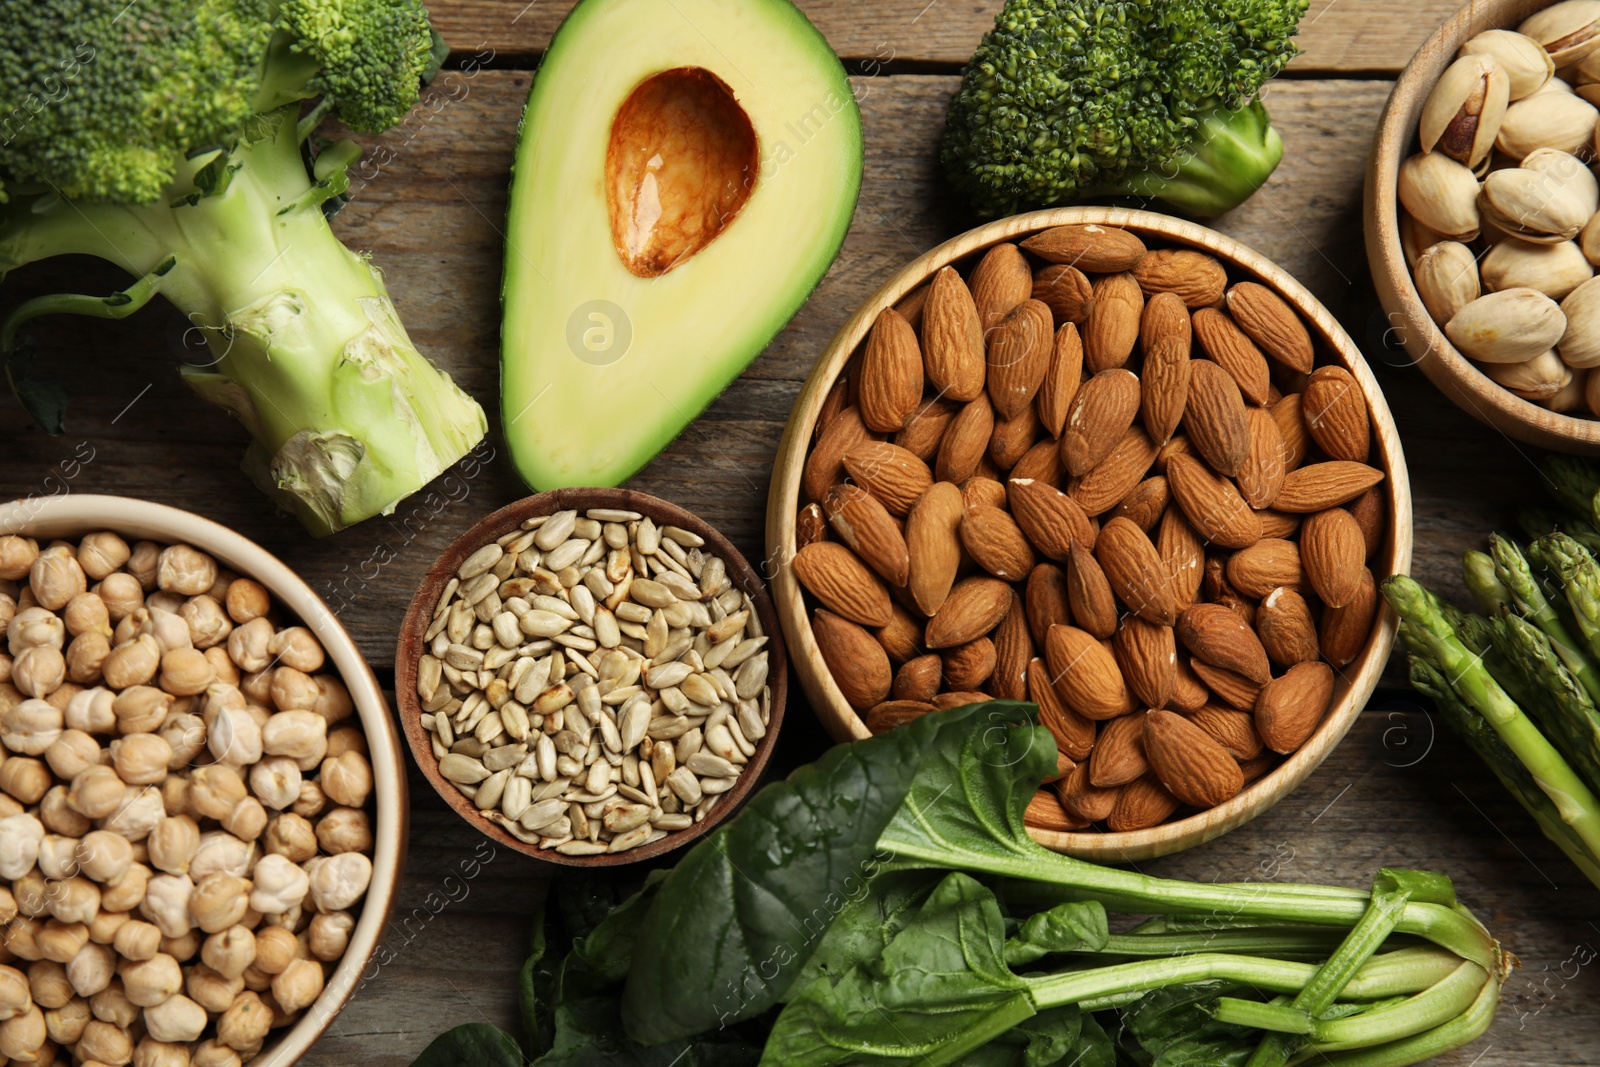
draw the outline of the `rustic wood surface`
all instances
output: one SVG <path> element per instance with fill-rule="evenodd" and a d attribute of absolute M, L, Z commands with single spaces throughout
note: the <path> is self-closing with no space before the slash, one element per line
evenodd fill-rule
<path fill-rule="evenodd" d="M 1197 878 L 1303 880 L 1364 884 L 1380 864 L 1434 868 L 1453 875 L 1466 901 L 1524 961 L 1506 985 L 1506 1005 L 1487 1039 L 1439 1062 L 1457 1065 L 1600 1065 L 1600 968 L 1591 966 L 1600 938 L 1594 894 L 1456 739 L 1440 732 L 1395 671 L 1341 748 L 1293 795 L 1254 822 L 1214 843 L 1141 867 L 1155 873 Z M 315 543 L 262 499 L 236 470 L 246 437 L 227 417 L 194 401 L 172 370 L 185 351 L 185 321 L 154 306 L 121 325 L 78 320 L 50 324 L 41 337 L 52 356 L 72 370 L 68 435 L 51 439 L 32 429 L 14 399 L 0 396 L 0 497 L 87 491 L 126 493 L 190 508 L 250 534 L 291 563 L 336 606 L 381 676 L 392 676 L 396 628 L 415 586 L 439 551 L 480 517 L 523 494 L 496 431 L 483 451 L 387 518 Z M 1258 196 L 1216 224 L 1294 272 L 1342 320 L 1372 361 L 1399 424 L 1412 474 L 1416 514 L 1416 575 L 1462 599 L 1456 560 L 1538 495 L 1535 455 L 1457 412 L 1384 339 L 1361 248 L 1361 181 L 1366 153 L 1393 74 L 1454 5 L 1451 1 L 1314 0 L 1292 76 L 1270 86 L 1269 105 L 1286 142 L 1285 162 Z M 867 136 L 866 186 L 841 258 L 796 320 L 688 432 L 629 484 L 697 510 L 757 560 L 768 472 L 788 410 L 812 361 L 858 303 L 907 260 L 973 223 L 941 191 L 934 152 L 955 73 L 1001 3 L 985 0 L 801 0 L 855 72 Z M 354 198 L 335 228 L 382 266 L 401 314 L 420 347 L 484 403 L 497 426 L 497 298 L 509 158 L 531 71 L 569 0 L 435 0 L 434 14 L 456 51 L 454 67 L 405 127 L 373 140 Z M 515 977 L 547 869 L 471 834 L 415 772 L 409 869 L 384 952 L 387 958 L 304 1063 L 403 1066 L 441 1029 L 475 1019 L 515 1025 Z M 94 263 L 65 262 L 19 271 L 0 294 L 0 311 L 37 292 L 118 288 L 118 274 Z M 807 708 L 794 706 L 776 760 L 788 766 L 817 754 L 825 742 Z"/>

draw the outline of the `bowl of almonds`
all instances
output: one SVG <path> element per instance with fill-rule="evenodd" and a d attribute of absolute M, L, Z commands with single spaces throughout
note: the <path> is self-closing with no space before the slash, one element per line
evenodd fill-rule
<path fill-rule="evenodd" d="M 407 739 L 422 771 L 447 803 L 478 829 L 505 846 L 557 864 L 607 866 L 652 858 L 696 839 L 733 811 L 760 779 L 782 722 L 788 668 L 776 614 L 757 573 L 718 530 L 671 502 L 624 489 L 572 488 L 542 493 L 511 504 L 482 520 L 443 553 L 420 586 L 402 627 L 397 660 L 397 698 Z"/>
<path fill-rule="evenodd" d="M 1058 742 L 1058 774 L 1036 794 L 1027 822 L 1042 844 L 1071 854 L 1128 860 L 1160 855 L 1210 839 L 1253 817 L 1297 786 L 1342 738 L 1376 684 L 1394 639 L 1375 584 L 1410 565 L 1411 503 L 1401 446 L 1380 390 L 1351 339 L 1305 289 L 1267 259 L 1221 234 L 1165 215 L 1112 208 L 1064 208 L 1001 219 L 937 247 L 901 271 L 853 316 L 814 368 L 787 427 L 769 497 L 768 542 L 775 600 L 800 681 L 826 727 L 840 741 L 894 728 L 932 710 L 993 698 L 1033 701 Z"/>

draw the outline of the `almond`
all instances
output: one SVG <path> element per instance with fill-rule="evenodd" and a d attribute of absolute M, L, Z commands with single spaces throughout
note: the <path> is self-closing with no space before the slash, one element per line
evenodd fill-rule
<path fill-rule="evenodd" d="M 1301 467 L 1289 473 L 1274 506 L 1276 510 L 1297 514 L 1306 514 L 1332 508 L 1349 502 L 1384 479 L 1383 472 L 1364 464 L 1350 461 L 1329 461 Z"/>
<path fill-rule="evenodd" d="M 1187 713 L 1197 710 L 1209 702 L 1211 695 L 1210 690 L 1193 669 L 1188 657 L 1180 656 L 1177 663 L 1176 679 L 1173 691 L 1167 703 L 1168 709 Z"/>
<path fill-rule="evenodd" d="M 1059 450 L 1056 441 L 1047 438 L 1034 444 L 1013 467 L 1010 474 L 1010 479 L 1036 481 L 1055 488 L 1062 480 L 1065 473 L 1060 461 Z"/>
<path fill-rule="evenodd" d="M 1042 425 L 1052 437 L 1060 437 L 1068 412 L 1080 385 L 1083 360 L 1083 350 L 1078 328 L 1070 321 L 1063 324 L 1056 332 L 1049 366 L 1037 397 L 1036 404 Z"/>
<path fill-rule="evenodd" d="M 1109 638 L 1115 631 L 1118 615 L 1111 587 L 1099 563 L 1087 547 L 1076 543 L 1072 546 L 1066 571 L 1067 594 L 1071 617 L 1076 624 L 1097 638 Z"/>
<path fill-rule="evenodd" d="M 1354 375 L 1343 367 L 1326 366 L 1311 372 L 1302 396 L 1303 417 L 1310 435 L 1331 459 L 1365 463 L 1368 458 L 1370 447 L 1370 427 L 1366 400 Z"/>
<path fill-rule="evenodd" d="M 1082 476 L 1104 459 L 1131 426 L 1140 406 L 1141 387 L 1139 377 L 1120 367 L 1095 374 L 1079 388 L 1070 407 L 1061 437 L 1062 459 L 1067 472 L 1074 477 Z"/>
<path fill-rule="evenodd" d="M 980 395 L 963 406 L 946 428 L 936 459 L 935 470 L 938 481 L 961 482 L 973 474 L 984 457 L 994 430 L 994 413 L 988 397 Z"/>
<path fill-rule="evenodd" d="M 973 691 L 983 686 L 993 674 L 996 663 L 996 653 L 993 641 L 986 637 L 980 638 L 945 650 L 940 654 L 945 683 L 952 691 Z"/>
<path fill-rule="evenodd" d="M 965 511 L 961 490 L 949 482 L 938 482 L 922 495 L 907 517 L 905 537 L 908 548 L 909 579 L 908 590 L 915 605 L 925 615 L 934 615 L 948 596 L 961 563 L 960 525 Z"/>
<path fill-rule="evenodd" d="M 1203 575 L 1204 549 L 1200 540 L 1179 508 L 1169 508 L 1162 516 L 1155 544 L 1174 597 L 1174 602 L 1180 611 L 1194 603 L 1197 597 Z"/>
<path fill-rule="evenodd" d="M 1007 581 L 1022 581 L 1037 562 L 1033 548 L 1009 513 L 997 507 L 978 505 L 967 508 L 960 526 L 961 540 L 970 556 L 986 571 Z"/>
<path fill-rule="evenodd" d="M 823 428 L 813 449 L 804 466 L 802 477 L 803 488 L 807 498 L 819 502 L 823 501 L 831 487 L 844 479 L 843 456 L 846 451 L 871 439 L 871 434 L 863 422 L 858 408 L 848 406 Z"/>
<path fill-rule="evenodd" d="M 889 622 L 892 614 L 889 593 L 883 583 L 849 548 L 834 542 L 820 542 L 803 547 L 794 558 L 793 564 L 796 577 L 802 586 L 827 608 L 846 619 L 864 626 L 883 626 Z"/>
<path fill-rule="evenodd" d="M 1248 454 L 1236 475 L 1236 483 L 1243 499 L 1253 509 L 1260 510 L 1270 507 L 1280 491 L 1288 470 L 1285 445 L 1272 414 L 1263 408 L 1251 407 L 1246 412 L 1249 440 Z"/>
<path fill-rule="evenodd" d="M 885 626 L 873 630 L 873 636 L 894 664 L 907 662 L 925 653 L 923 623 L 898 603 L 893 603 L 891 621 Z"/>
<path fill-rule="evenodd" d="M 899 431 L 919 404 L 923 389 L 923 360 L 914 330 L 896 310 L 887 307 L 879 315 L 867 340 L 860 364 L 860 407 L 862 419 L 869 429 L 881 432 Z"/>
<path fill-rule="evenodd" d="M 1056 766 L 1054 772 L 1043 779 L 1044 785 L 1050 785 L 1066 777 L 1075 769 L 1076 763 L 1058 750 L 1056 754 Z M 1080 821 L 1080 826 L 1087 826 L 1087 821 Z M 1068 816 L 1076 820 L 1076 816 Z"/>
<path fill-rule="evenodd" d="M 1180 715 L 1164 710 L 1154 710 L 1145 715 L 1143 727 L 1146 755 L 1153 773 L 1166 789 L 1180 801 L 1202 808 L 1213 807 L 1235 796 L 1243 787 L 1242 774 L 1235 759 L 1217 742 L 1196 725 Z"/>
<path fill-rule="evenodd" d="M 813 614 L 811 623 L 818 649 L 829 671 L 845 698 L 853 708 L 863 711 L 883 701 L 891 690 L 892 676 L 889 660 L 883 649 L 865 629 L 825 609 L 820 609 Z"/>
<path fill-rule="evenodd" d="M 992 636 L 996 659 L 989 687 L 999 699 L 1027 700 L 1027 667 L 1035 654 L 1022 597 L 1014 594 L 1009 608 Z"/>
<path fill-rule="evenodd" d="M 1242 329 L 1268 355 L 1293 370 L 1308 375 L 1313 370 L 1314 352 L 1308 331 L 1298 315 L 1288 303 L 1267 287 L 1253 282 L 1239 282 L 1228 291 L 1226 297 L 1227 308 Z"/>
<path fill-rule="evenodd" d="M 1209 691 L 1226 705 L 1239 710 L 1251 710 L 1254 706 L 1262 685 L 1235 672 L 1213 666 L 1198 658 L 1192 658 L 1189 665 L 1195 674 Z"/>
<path fill-rule="evenodd" d="M 925 639 L 929 649 L 950 648 L 976 639 L 991 632 L 1007 612 L 1013 593 L 1003 581 L 988 577 L 970 577 L 957 583 L 939 609 L 927 623 Z"/>
<path fill-rule="evenodd" d="M 1208 360 L 1192 360 L 1188 399 L 1183 421 L 1190 443 L 1217 473 L 1230 477 L 1238 473 L 1248 457 L 1250 445 L 1250 431 L 1243 400 L 1235 380 L 1217 364 Z"/>
<path fill-rule="evenodd" d="M 1054 687 L 1066 705 L 1085 718 L 1103 720 L 1127 714 L 1135 709 L 1133 698 L 1111 653 L 1090 633 L 1073 626 L 1058 625 L 1051 628 L 1046 639 L 1046 660 L 1050 668 Z"/>
<path fill-rule="evenodd" d="M 1103 789 L 1091 785 L 1088 761 L 1080 761 L 1072 772 L 1056 784 L 1056 794 L 1065 809 L 1089 822 L 1105 820 L 1114 809 L 1121 791 L 1115 788 Z"/>
<path fill-rule="evenodd" d="M 1256 622 L 1256 608 L 1254 602 L 1241 597 L 1234 593 L 1230 592 L 1217 597 L 1213 602 L 1226 608 L 1238 617 L 1248 627 L 1254 629 Z"/>
<path fill-rule="evenodd" d="M 1253 714 L 1221 706 L 1208 704 L 1197 711 L 1188 714 L 1187 718 L 1214 740 L 1234 759 L 1242 761 L 1252 759 L 1260 755 L 1265 746 L 1255 727 Z"/>
<path fill-rule="evenodd" d="M 1028 664 L 1026 674 L 1028 698 L 1038 706 L 1040 724 L 1046 727 L 1055 739 L 1059 751 L 1075 761 L 1087 760 L 1095 743 L 1096 727 L 1093 721 L 1083 718 L 1063 703 L 1052 684 L 1049 668 L 1043 659 L 1035 657 Z"/>
<path fill-rule="evenodd" d="M 1191 249 L 1161 249 L 1147 252 L 1133 269 L 1133 273 L 1145 295 L 1173 294 L 1181 298 L 1188 308 L 1208 308 L 1222 301 L 1227 284 L 1226 270 L 1214 256 Z"/>
<path fill-rule="evenodd" d="M 1134 615 L 1123 619 L 1113 640 L 1113 652 L 1125 679 L 1137 699 L 1148 708 L 1165 708 L 1177 683 L 1177 655 L 1173 629 L 1169 626 L 1151 624 Z"/>
<path fill-rule="evenodd" d="M 1319 644 L 1314 620 L 1306 600 L 1293 589 L 1281 587 L 1271 591 L 1262 601 L 1256 615 L 1256 631 L 1270 659 L 1280 666 L 1287 667 L 1298 663 L 1316 660 L 1319 656 Z"/>
<path fill-rule="evenodd" d="M 932 475 L 926 463 L 908 450 L 886 442 L 870 441 L 856 446 L 845 453 L 842 464 L 850 477 L 882 504 L 891 514 L 904 516 L 933 483 Z"/>
<path fill-rule="evenodd" d="M 1347 508 L 1355 518 L 1362 531 L 1366 558 L 1370 559 L 1382 545 L 1386 532 L 1386 503 L 1381 492 L 1375 486 L 1350 502 Z"/>
<path fill-rule="evenodd" d="M 913 329 L 920 330 L 923 314 L 928 297 L 931 292 L 931 284 L 923 284 L 902 299 L 895 307 L 899 313 Z"/>
<path fill-rule="evenodd" d="M 896 673 L 892 684 L 891 695 L 894 700 L 931 702 L 941 687 L 943 677 L 942 660 L 938 654 L 927 654 L 909 660 L 902 664 Z"/>
<path fill-rule="evenodd" d="M 1178 432 L 1157 450 L 1156 468 L 1164 474 L 1171 457 L 1179 455 L 1186 455 L 1192 458 L 1198 458 L 1186 435 Z"/>
<path fill-rule="evenodd" d="M 1250 509 L 1231 482 L 1210 470 L 1199 460 L 1180 454 L 1169 458 L 1166 472 L 1172 495 L 1196 532 L 1209 542 L 1228 548 L 1246 548 L 1261 538 L 1260 518 Z"/>
<path fill-rule="evenodd" d="M 1330 607 L 1341 607 L 1355 597 L 1360 586 L 1365 557 L 1365 544 L 1360 526 L 1350 513 L 1339 507 L 1309 515 L 1304 521 L 1299 544 L 1307 578 L 1319 597 Z"/>
<path fill-rule="evenodd" d="M 935 705 L 929 702 L 906 700 L 888 700 L 875 705 L 867 711 L 864 722 L 867 729 L 874 735 L 883 733 L 907 724 L 927 713 L 938 710 Z"/>
<path fill-rule="evenodd" d="M 1067 832 L 1087 828 L 1088 822 L 1067 812 L 1053 791 L 1046 789 L 1038 789 L 1030 800 L 1024 812 L 1024 826 L 1029 829 L 1053 832 Z"/>
<path fill-rule="evenodd" d="M 1225 312 L 1208 307 L 1195 312 L 1193 318 L 1194 333 L 1205 353 L 1233 377 L 1244 397 L 1254 405 L 1265 404 L 1270 387 L 1270 373 L 1266 359 L 1260 350 Z"/>
<path fill-rule="evenodd" d="M 1292 667 L 1281 677 L 1273 680 L 1261 689 L 1255 708 L 1255 725 L 1266 746 L 1282 755 L 1297 751 L 1316 730 L 1331 703 L 1334 690 L 1334 674 L 1327 664 L 1319 662 L 1305 662 Z"/>
<path fill-rule="evenodd" d="M 1013 477 L 1007 485 L 1007 496 L 1017 524 L 1036 548 L 1049 559 L 1060 561 L 1067 559 L 1073 543 L 1092 545 L 1095 540 L 1095 532 L 1082 508 L 1070 497 L 1044 482 Z"/>
<path fill-rule="evenodd" d="M 1286 470 L 1292 471 L 1298 468 L 1303 462 L 1311 444 L 1311 439 L 1304 422 L 1302 395 L 1298 393 L 1290 393 L 1271 406 L 1270 410 L 1284 446 L 1284 459 Z"/>
<path fill-rule="evenodd" d="M 893 439 L 894 444 L 909 451 L 925 463 L 930 463 L 935 459 L 946 430 L 960 408 L 956 404 L 941 398 L 929 398 L 919 404 Z"/>
<path fill-rule="evenodd" d="M 1002 418 L 1013 418 L 1030 405 L 1042 384 L 1050 364 L 1054 347 L 1054 328 L 1048 307 L 1039 301 L 1026 300 L 1013 308 L 988 335 L 986 388 L 996 410 Z"/>
<path fill-rule="evenodd" d="M 1108 518 L 1126 517 L 1147 534 L 1166 512 L 1170 497 L 1169 484 L 1163 475 L 1155 475 L 1142 480 L 1127 497 L 1108 513 Z"/>
<path fill-rule="evenodd" d="M 796 544 L 797 550 L 812 544 L 828 541 L 828 523 L 819 503 L 813 502 L 802 506 L 797 513 L 796 526 Z"/>
<path fill-rule="evenodd" d="M 942 710 L 977 703 L 987 702 L 993 699 L 991 695 L 982 691 L 944 692 L 935 697 L 934 703 L 937 708 Z"/>
<path fill-rule="evenodd" d="M 961 487 L 964 509 L 985 506 L 1007 510 L 1009 504 L 1005 487 L 991 478 L 975 475 L 961 483 Z"/>
<path fill-rule="evenodd" d="M 1136 615 L 1153 624 L 1169 626 L 1176 622 L 1179 611 L 1160 556 L 1146 534 L 1128 518 L 1114 518 L 1106 523 L 1096 542 L 1095 555 L 1114 594 Z"/>
<path fill-rule="evenodd" d="M 1259 599 L 1281 586 L 1300 588 L 1306 584 L 1301 559 L 1300 547 L 1293 542 L 1275 538 L 1263 538 L 1255 544 L 1232 555 L 1226 563 L 1226 575 L 1228 583 L 1242 594 Z"/>
<path fill-rule="evenodd" d="M 1190 313 L 1178 297 L 1170 293 L 1158 293 L 1150 298 L 1143 308 L 1140 324 L 1140 341 L 1148 363 L 1149 353 L 1159 345 L 1173 343 L 1178 345 L 1187 357 L 1189 353 L 1193 337 Z"/>
<path fill-rule="evenodd" d="M 1185 610 L 1177 621 L 1176 630 L 1177 636 L 1197 659 L 1207 664 L 1237 673 L 1257 684 L 1265 684 L 1271 677 L 1267 656 L 1258 637 L 1234 612 L 1219 604 L 1197 604 Z"/>
<path fill-rule="evenodd" d="M 926 376 L 937 392 L 948 399 L 965 402 L 975 400 L 983 393 L 985 370 L 984 338 L 976 306 L 967 285 L 952 267 L 944 267 L 935 275 L 923 313 L 922 330 L 922 347 Z"/>
<path fill-rule="evenodd" d="M 1341 669 L 1353 662 L 1361 653 L 1371 636 L 1378 605 L 1377 589 L 1371 571 L 1363 567 L 1360 583 L 1354 596 L 1342 607 L 1328 608 L 1324 611 L 1320 631 L 1320 645 L 1323 657 L 1336 668 Z"/>
<path fill-rule="evenodd" d="M 820 439 L 823 432 L 844 409 L 848 404 L 850 372 L 848 366 L 829 390 L 819 411 L 812 435 L 813 447 Z"/>
<path fill-rule="evenodd" d="M 1066 575 L 1062 569 L 1052 564 L 1041 563 L 1029 575 L 1022 599 L 1029 632 L 1035 647 L 1042 647 L 1049 627 L 1056 624 L 1070 624 L 1072 620 L 1068 599 Z"/>
<path fill-rule="evenodd" d="M 1154 461 L 1156 448 L 1142 428 L 1134 426 L 1129 428 L 1108 455 L 1070 488 L 1069 494 L 1091 518 L 1109 510 L 1126 497 L 1144 477 Z"/>
<path fill-rule="evenodd" d="M 907 545 L 899 527 L 881 503 L 861 487 L 846 483 L 830 488 L 823 507 L 835 533 L 869 566 L 893 586 L 905 586 L 909 573 L 909 555 Z"/>
<path fill-rule="evenodd" d="M 1093 294 L 1082 334 L 1085 362 L 1091 373 L 1122 366 L 1129 358 L 1137 341 L 1144 301 L 1137 283 L 1130 273 L 1103 274 L 1093 281 Z"/>
<path fill-rule="evenodd" d="M 1025 256 L 1014 244 L 1002 243 L 991 247 L 972 271 L 969 278 L 970 290 L 978 313 L 980 325 L 986 337 L 1016 307 L 1030 298 L 1032 291 L 1032 271 Z"/>
<path fill-rule="evenodd" d="M 1146 775 L 1121 788 L 1113 806 L 1105 821 L 1108 828 L 1115 832 L 1130 832 L 1149 828 L 1165 821 L 1179 808 L 1179 801 L 1159 783 L 1153 775 Z"/>
<path fill-rule="evenodd" d="M 1073 265 L 1086 272 L 1101 273 L 1127 271 L 1139 262 L 1145 254 L 1145 246 L 1138 236 L 1127 230 L 1093 224 L 1071 224 L 1045 230 L 1023 241 L 1022 248 L 1051 263 Z"/>
<path fill-rule="evenodd" d="M 1091 785 L 1106 788 L 1124 785 L 1140 777 L 1150 769 L 1144 749 L 1145 714 L 1122 716 L 1102 724 L 1089 761 Z"/>
<path fill-rule="evenodd" d="M 1002 471 L 1010 470 L 1032 447 L 1039 437 L 1040 423 L 1035 406 L 1029 403 L 1014 417 L 996 422 L 988 447 L 988 458 Z"/>
<path fill-rule="evenodd" d="M 1051 264 L 1034 273 L 1032 297 L 1043 302 L 1049 307 L 1056 322 L 1065 324 L 1084 322 L 1092 292 L 1092 286 L 1087 276 L 1075 266 L 1060 264 Z"/>

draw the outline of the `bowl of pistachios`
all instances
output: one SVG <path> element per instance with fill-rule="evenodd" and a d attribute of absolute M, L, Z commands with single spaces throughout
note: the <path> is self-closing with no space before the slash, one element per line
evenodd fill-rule
<path fill-rule="evenodd" d="M 1383 113 L 1367 174 L 1365 221 L 1368 253 L 1376 289 L 1394 330 L 1430 381 L 1471 415 L 1517 439 L 1561 451 L 1600 453 L 1600 238 L 1600 186 L 1590 168 L 1600 131 L 1600 1 L 1501 0 L 1465 6 L 1421 47 L 1402 73 Z"/>
<path fill-rule="evenodd" d="M 401 629 L 396 664 L 397 700 L 406 737 L 424 775 L 449 805 L 482 832 L 508 847 L 556 864 L 603 866 L 647 860 L 698 838 L 734 810 L 760 779 L 782 725 L 788 666 L 776 615 L 758 574 L 726 538 L 702 519 L 665 500 L 623 489 L 577 488 L 546 492 L 511 504 L 482 520 L 447 549 L 422 582 Z"/>

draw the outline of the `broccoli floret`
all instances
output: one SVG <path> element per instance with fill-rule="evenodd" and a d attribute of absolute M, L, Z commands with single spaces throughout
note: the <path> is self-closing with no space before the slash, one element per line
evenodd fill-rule
<path fill-rule="evenodd" d="M 48 431 L 61 432 L 65 395 L 30 343 L 27 325 L 42 314 L 73 313 L 122 318 L 161 293 L 205 335 L 215 356 L 210 366 L 181 368 L 192 389 L 235 414 L 254 436 L 246 468 L 315 532 L 330 532 L 393 507 L 465 454 L 487 430 L 483 410 L 418 353 L 399 323 L 377 271 L 333 236 L 323 208 L 348 190 L 347 168 L 360 154 L 353 141 L 334 141 L 313 152 L 310 134 L 324 115 L 337 114 L 349 127 L 376 133 L 404 119 L 439 60 L 438 44 L 420 0 L 198 0 L 0 0 L 7 30 L 0 38 L 0 273 L 62 253 L 88 253 L 118 264 L 137 279 L 126 290 L 103 297 L 63 294 L 26 301 L 0 325 L 0 352 L 15 393 Z"/>
<path fill-rule="evenodd" d="M 1282 146 L 1255 94 L 1298 52 L 1292 40 L 1307 0 L 1009 0 L 969 63 L 949 110 L 942 157 L 952 185 L 983 215 L 996 216 L 1091 196 L 1126 195 L 1162 199 L 1194 215 L 1216 215 L 1236 205 L 1263 183 L 1281 158 Z"/>

